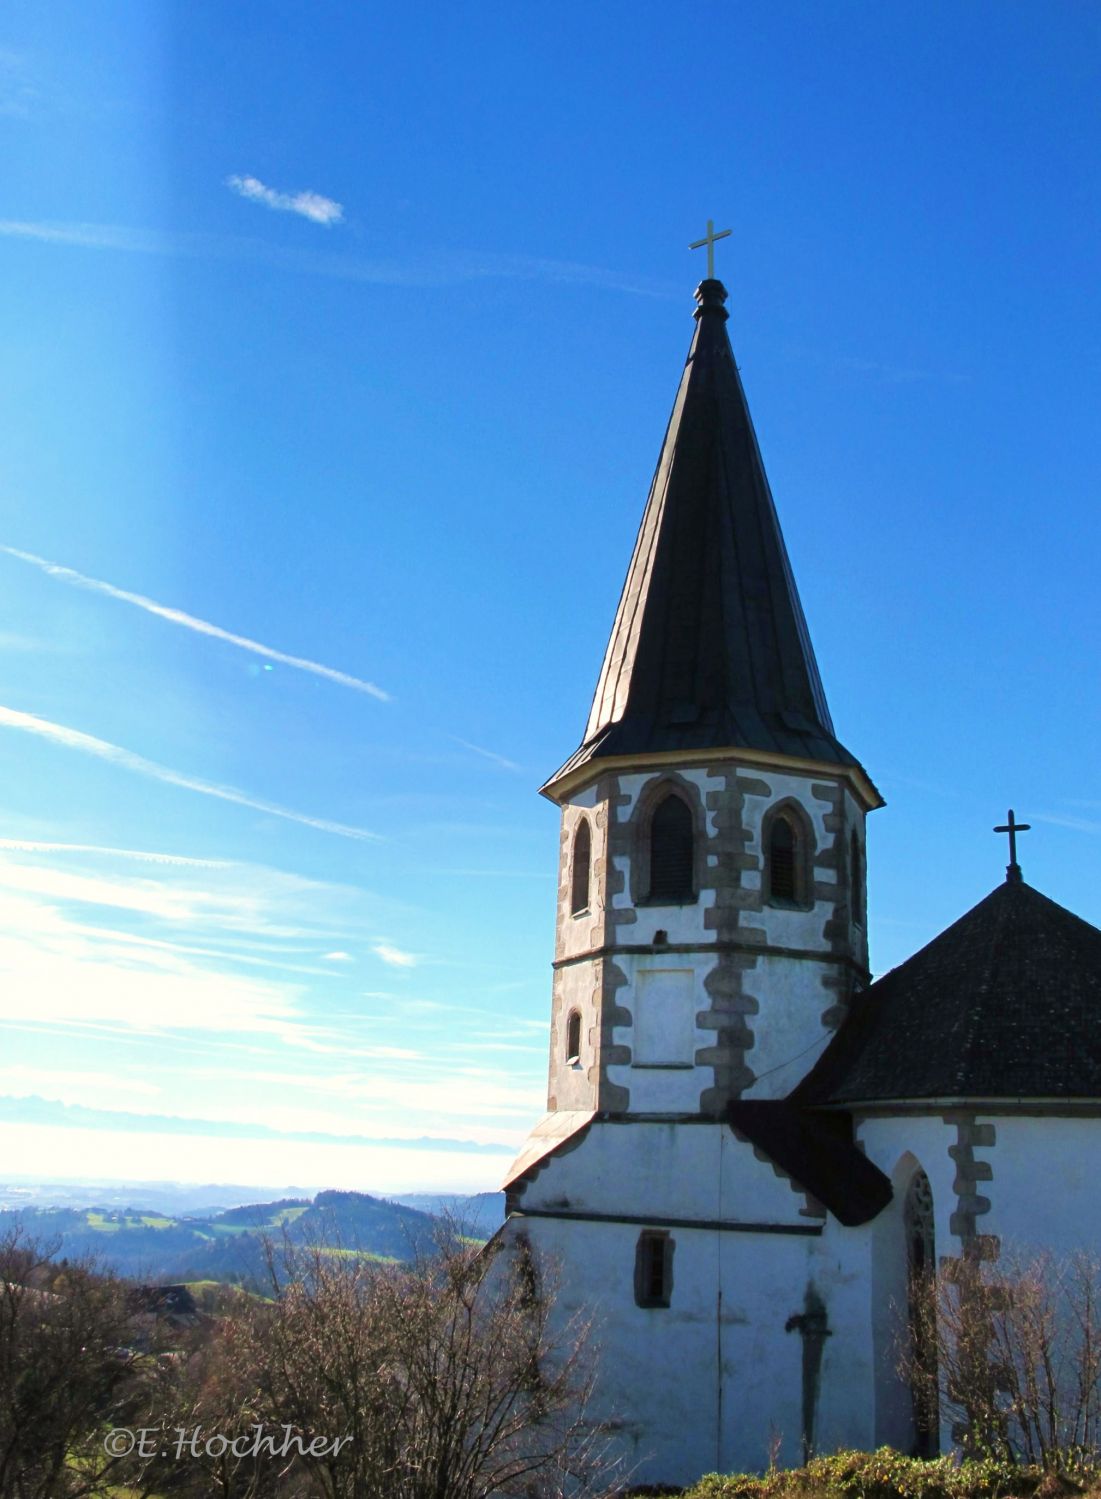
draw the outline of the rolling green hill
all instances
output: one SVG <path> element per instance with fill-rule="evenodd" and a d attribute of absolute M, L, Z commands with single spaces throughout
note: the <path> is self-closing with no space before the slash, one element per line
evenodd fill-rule
<path fill-rule="evenodd" d="M 429 1247 L 439 1224 L 428 1212 L 361 1193 L 326 1191 L 312 1198 L 286 1199 L 225 1209 L 209 1215 L 176 1217 L 135 1207 L 25 1207 L 0 1211 L 0 1236 L 18 1227 L 47 1246 L 53 1257 L 93 1258 L 104 1268 L 146 1282 L 218 1281 L 249 1285 L 263 1282 L 264 1240 L 324 1245 L 333 1251 L 402 1261 Z"/>

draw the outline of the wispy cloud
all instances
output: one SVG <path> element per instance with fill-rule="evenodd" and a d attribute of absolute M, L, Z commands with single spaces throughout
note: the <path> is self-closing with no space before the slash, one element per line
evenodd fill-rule
<path fill-rule="evenodd" d="M 57 649 L 54 643 L 40 638 L 16 632 L 0 631 L 0 650 L 23 653 L 43 653 L 52 651 Z"/>
<path fill-rule="evenodd" d="M 343 205 L 310 189 L 287 193 L 271 188 L 253 176 L 233 174 L 226 179 L 226 186 L 244 198 L 273 210 L 290 212 L 327 227 L 340 222 L 343 218 Z"/>
<path fill-rule="evenodd" d="M 632 295 L 668 300 L 680 294 L 677 288 L 657 280 L 575 262 L 500 252 L 437 250 L 390 259 L 376 258 L 274 245 L 261 239 L 188 232 L 151 230 L 133 226 L 80 222 L 20 220 L 0 220 L 0 236 L 91 250 L 264 263 L 295 273 L 326 276 L 343 281 L 403 287 L 446 286 L 481 280 L 509 280 L 592 286 Z"/>
<path fill-rule="evenodd" d="M 932 369 L 900 365 L 869 358 L 841 356 L 836 356 L 831 361 L 838 370 L 869 376 L 885 384 L 904 384 L 933 381 L 953 385 L 965 384 L 969 377 L 961 372 L 944 369 Z"/>
<path fill-rule="evenodd" d="M 122 1088 L 144 1091 L 128 1078 L 112 1078 L 110 1074 L 69 1073 L 78 1100 L 70 1100 L 65 1080 L 51 1084 L 49 1074 L 40 1074 L 40 1087 L 29 1087 L 33 1075 L 29 1069 L 10 1069 L 15 1075 L 10 1084 L 6 1072 L 0 1068 L 0 1117 L 3 1121 L 28 1122 L 147 1133 L 151 1130 L 176 1135 L 208 1134 L 222 1138 L 252 1140 L 270 1138 L 295 1139 L 312 1143 L 375 1146 L 418 1151 L 432 1150 L 501 1156 L 507 1162 L 516 1144 L 430 1136 L 391 1135 L 380 1138 L 340 1131 L 293 1128 L 297 1120 L 286 1121 L 292 1127 L 281 1129 L 252 1118 L 236 1119 L 119 1110 L 110 1106 L 107 1088 L 113 1083 L 115 1100 Z M 89 1105 L 82 1096 L 99 1084 L 109 1106 Z"/>
<path fill-rule="evenodd" d="M 487 759 L 503 768 L 513 772 L 519 772 L 521 768 L 518 764 L 496 752 L 484 748 L 455 735 L 448 736 L 456 743 L 468 750 Z"/>
<path fill-rule="evenodd" d="M 126 226 L 77 222 L 0 220 L 0 236 L 88 249 L 119 250 L 131 252 L 163 255 L 197 253 L 204 240 L 211 250 L 216 243 L 210 236 L 176 235 Z"/>
<path fill-rule="evenodd" d="M 283 1038 L 302 1026 L 292 986 L 218 970 L 180 954 L 122 951 L 108 934 L 100 936 L 72 923 L 59 907 L 34 898 L 0 892 L 0 971 L 5 978 L 0 997 L 0 1021 L 19 1021 L 32 1014 L 37 1025 L 56 1026 L 69 1022 L 109 1024 L 135 1030 L 208 1032 L 218 1035 L 249 1033 Z"/>
<path fill-rule="evenodd" d="M 345 951 L 338 950 L 327 953 L 323 955 L 323 961 L 331 963 L 336 963 L 341 964 L 350 963 L 354 961 L 351 954 Z"/>
<path fill-rule="evenodd" d="M 0 837 L 0 849 L 22 852 L 50 852 L 91 854 L 157 864 L 208 869 L 229 869 L 232 861 L 198 858 L 166 852 L 128 849 L 101 845 Z"/>
<path fill-rule="evenodd" d="M 300 976 L 317 976 L 329 991 L 334 969 L 295 962 L 296 954 L 327 952 L 380 919 L 379 899 L 359 889 L 249 862 L 194 866 L 183 858 L 147 868 L 94 846 L 60 847 L 44 840 L 38 846 L 0 849 L 0 1020 L 8 1026 L 33 1016 L 36 1027 L 111 1026 L 138 1032 L 185 1030 L 205 1033 L 204 1045 L 214 1036 L 251 1031 L 299 1048 L 332 1034 L 320 1021 L 327 1000 L 311 996 Z M 48 1066 L 65 1065 L 57 1054 L 49 1053 Z M 8 1046 L 4 1064 L 14 1061 Z"/>
<path fill-rule="evenodd" d="M 391 966 L 402 968 L 411 968 L 417 965 L 418 960 L 417 956 L 386 942 L 379 942 L 373 946 L 372 951 L 385 963 Z"/>
<path fill-rule="evenodd" d="M 1034 813 L 1030 816 L 1034 821 L 1075 831 L 1090 833 L 1101 833 L 1101 821 L 1069 815 Z"/>
<path fill-rule="evenodd" d="M 919 382 L 932 382 L 955 386 L 970 381 L 970 375 L 949 369 L 900 364 L 866 356 L 849 356 L 806 346 L 802 344 L 788 344 L 785 350 L 786 354 L 801 361 L 808 361 L 831 372 L 861 376 L 881 385 L 904 385 Z"/>
<path fill-rule="evenodd" d="M 434 966 L 404 947 L 409 910 L 362 889 L 253 863 L 196 860 L 156 849 L 148 863 L 142 851 L 52 838 L 48 829 L 27 828 L 27 837 L 0 841 L 0 1028 L 5 1044 L 0 1077 L 0 1126 L 6 1152 L 45 1170 L 52 1130 L 64 1139 L 67 1173 L 80 1158 L 131 1168 L 153 1138 L 162 1175 L 236 1180 L 271 1144 L 271 1170 L 282 1180 L 403 1186 L 445 1184 L 470 1169 L 472 1185 L 491 1186 L 497 1163 L 469 1169 L 447 1140 L 489 1145 L 521 1138 L 541 1105 L 543 1050 L 495 1052 L 499 1008 L 469 1010 L 447 986 L 447 1004 L 405 993 Z M 361 964 L 390 959 L 392 989 L 364 995 Z M 389 1168 L 383 1141 L 437 1137 Z M 134 1116 L 113 1121 L 79 1112 L 123 1108 Z M 534 1039 L 519 1018 L 507 1047 Z M 185 1134 L 187 1150 L 172 1156 L 172 1140 Z M 53 1107 L 10 1101 L 33 1094 Z M 313 964 L 308 973 L 293 957 L 305 953 Z"/>
<path fill-rule="evenodd" d="M 390 701 L 390 695 L 375 684 L 310 659 L 286 653 L 144 596 L 118 587 L 108 582 L 87 576 L 73 569 L 16 548 L 0 544 L 0 552 L 35 566 L 52 578 L 139 608 L 148 613 L 189 630 L 232 645 L 266 659 L 328 680 L 384 701 Z"/>
<path fill-rule="evenodd" d="M 361 840 L 374 840 L 379 836 L 361 828 L 307 815 L 274 803 L 254 798 L 235 788 L 210 782 L 181 773 L 106 741 L 80 731 L 22 711 L 0 706 L 0 726 L 31 734 L 157 781 L 252 809 L 273 816 L 344 837 Z"/>
<path fill-rule="evenodd" d="M 30 84 L 27 60 L 24 55 L 9 49 L 0 49 L 0 116 L 18 119 L 25 119 L 30 117 L 39 98 L 39 91 Z"/>

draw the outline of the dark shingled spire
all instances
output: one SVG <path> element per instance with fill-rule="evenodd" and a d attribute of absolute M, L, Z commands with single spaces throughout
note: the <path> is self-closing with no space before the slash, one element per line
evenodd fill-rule
<path fill-rule="evenodd" d="M 697 290 L 696 330 L 661 453 L 603 665 L 582 746 L 558 774 L 565 774 L 596 758 L 729 747 L 765 751 L 842 765 L 857 763 L 836 739 L 802 610 L 726 328 L 726 291 L 718 280 L 704 280 Z"/>

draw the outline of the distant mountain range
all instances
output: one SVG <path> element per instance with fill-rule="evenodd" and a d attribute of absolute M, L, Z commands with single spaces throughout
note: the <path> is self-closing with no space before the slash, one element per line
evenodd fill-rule
<path fill-rule="evenodd" d="M 384 1259 L 405 1260 L 430 1247 L 439 1233 L 441 1215 L 449 1218 L 467 1237 L 487 1239 L 503 1219 L 503 1193 L 487 1193 L 469 1197 L 417 1193 L 395 1201 L 355 1192 L 329 1191 L 262 1202 L 175 1213 L 163 1211 L 164 1192 L 149 1192 L 118 1202 L 119 1189 L 94 1192 L 99 1201 L 93 1206 L 26 1201 L 21 1192 L 0 1187 L 0 1237 L 18 1228 L 49 1246 L 53 1257 L 93 1258 L 104 1268 L 146 1283 L 213 1281 L 255 1285 L 263 1281 L 265 1240 L 307 1244 Z M 210 1196 L 225 1189 L 199 1188 L 197 1194 Z"/>
<path fill-rule="evenodd" d="M 146 1209 L 173 1216 L 214 1216 L 222 1209 L 276 1199 L 312 1200 L 318 1187 L 287 1185 L 274 1190 L 270 1187 L 238 1184 L 193 1184 L 162 1180 L 134 1181 L 109 1178 L 94 1180 L 41 1179 L 12 1174 L 0 1183 L 0 1209 L 20 1207 L 103 1207 L 132 1208 L 139 1203 Z"/>

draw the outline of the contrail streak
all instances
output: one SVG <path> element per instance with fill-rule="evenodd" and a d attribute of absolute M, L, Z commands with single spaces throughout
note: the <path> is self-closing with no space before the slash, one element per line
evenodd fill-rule
<path fill-rule="evenodd" d="M 230 644 L 272 661 L 309 673 L 371 696 L 381 701 L 391 701 L 390 694 L 374 684 L 312 660 L 282 652 L 139 594 L 128 591 L 20 549 L 0 544 L 0 552 L 34 565 L 49 576 L 69 584 L 136 606 L 146 612 L 195 632 Z"/>
<path fill-rule="evenodd" d="M 235 867 L 233 861 L 193 857 L 164 852 L 137 850 L 102 845 L 64 842 L 8 837 L 0 837 L 0 850 L 29 853 L 45 852 L 86 853 L 127 859 L 156 864 L 209 869 L 230 869 Z"/>
<path fill-rule="evenodd" d="M 0 706 L 0 725 L 33 735 L 108 762 L 122 768 L 166 784 L 189 790 L 326 832 L 353 839 L 375 841 L 379 836 L 364 829 L 306 815 L 276 804 L 253 798 L 233 787 L 212 783 L 184 774 L 84 732 L 17 710 Z"/>
<path fill-rule="evenodd" d="M 448 735 L 453 741 L 468 750 L 493 762 L 510 771 L 519 771 L 521 767 L 513 761 L 493 751 L 489 750 L 455 735 Z"/>
<path fill-rule="evenodd" d="M 613 291 L 665 300 L 677 295 L 675 288 L 648 277 L 632 277 L 590 265 L 516 254 L 445 250 L 423 254 L 411 261 L 408 256 L 371 259 L 349 254 L 294 249 L 273 245 L 259 238 L 197 233 L 177 233 L 110 224 L 0 220 L 0 237 L 100 251 L 116 251 L 159 256 L 261 262 L 295 273 L 325 276 L 355 283 L 403 287 L 442 286 L 486 279 L 517 280 L 602 287 Z"/>

